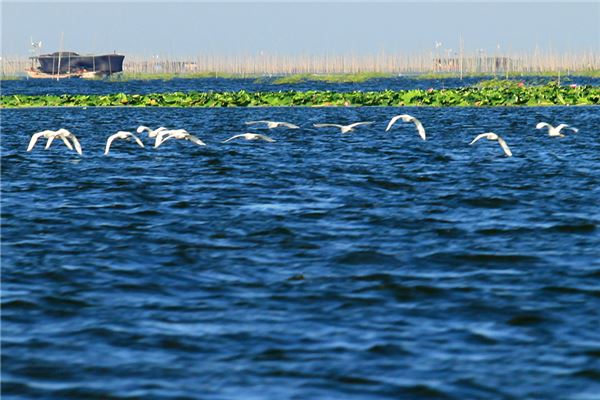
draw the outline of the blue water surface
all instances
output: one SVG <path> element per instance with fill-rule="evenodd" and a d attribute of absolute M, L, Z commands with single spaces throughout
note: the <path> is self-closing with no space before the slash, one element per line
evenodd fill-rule
<path fill-rule="evenodd" d="M 377 78 L 358 83 L 334 83 L 311 81 L 288 84 L 277 84 L 273 82 L 278 78 L 266 76 L 258 78 L 234 79 L 218 78 L 188 79 L 177 78 L 166 80 L 129 80 L 123 81 L 72 79 L 63 79 L 58 81 L 45 79 L 11 80 L 1 82 L 1 92 L 5 95 L 20 94 L 24 95 L 65 94 L 106 94 L 119 93 L 142 94 L 171 92 L 210 91 L 220 92 L 245 90 L 250 91 L 284 91 L 329 90 L 337 92 L 399 90 L 419 89 L 424 90 L 431 88 L 436 89 L 453 88 L 476 85 L 485 80 L 494 79 L 494 76 L 484 77 L 476 77 L 432 79 L 422 79 L 412 76 L 400 76 L 392 78 Z M 561 76 L 561 84 L 592 85 L 596 86 L 600 85 L 600 78 L 576 76 Z M 522 82 L 528 85 L 543 85 L 557 80 L 557 76 L 553 77 L 527 76 L 525 77 L 509 77 L 510 80 Z M 505 79 L 499 75 L 496 79 Z"/>
<path fill-rule="evenodd" d="M 600 390 L 600 114 L 598 107 L 503 108 L 346 108 L 236 108 L 216 109 L 64 108 L 2 110 L 2 327 L 2 396 L 7 399 L 197 399 L 597 399 Z M 144 149 L 131 142 L 115 142 L 108 156 L 103 155 L 106 137 L 119 130 L 134 130 L 139 124 L 188 129 L 207 143 L 207 147 L 172 139 L 155 150 L 146 135 Z M 46 151 L 41 140 L 31 152 L 25 152 L 32 133 L 62 127 L 70 129 L 83 144 L 81 157 L 57 141 Z M 400 123 L 384 133 L 389 117 L 402 113 L 414 115 L 424 123 L 429 139 L 422 142 L 413 125 Z M 538 121 L 573 124 L 580 132 L 556 139 L 534 128 Z M 301 125 L 299 130 L 248 128 L 243 122 L 258 119 L 284 120 Z M 315 129 L 312 123 L 376 121 L 345 136 L 334 129 Z M 506 158 L 497 142 L 483 140 L 468 146 L 475 135 L 489 130 L 504 136 L 514 155 Z M 268 134 L 277 142 L 222 141 L 247 129 Z"/>

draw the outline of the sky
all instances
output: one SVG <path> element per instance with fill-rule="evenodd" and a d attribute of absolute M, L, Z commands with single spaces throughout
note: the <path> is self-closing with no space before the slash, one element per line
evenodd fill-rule
<path fill-rule="evenodd" d="M 207 2 L 203 1 L 169 2 L 149 1 L 39 1 L 35 2 L 0 0 L 2 56 L 29 56 L 30 39 L 42 42 L 41 54 L 64 49 L 84 54 L 113 52 L 142 57 L 157 55 L 173 57 L 191 57 L 205 54 L 226 55 L 274 54 L 281 55 L 367 54 L 388 53 L 412 54 L 434 51 L 436 42 L 440 43 L 438 50 L 457 50 L 462 36 L 465 51 L 512 52 L 552 51 L 559 52 L 600 52 L 600 1 L 461 1 L 442 1 L 412 2 L 391 0 L 380 2 L 354 1 L 236 1 Z"/>

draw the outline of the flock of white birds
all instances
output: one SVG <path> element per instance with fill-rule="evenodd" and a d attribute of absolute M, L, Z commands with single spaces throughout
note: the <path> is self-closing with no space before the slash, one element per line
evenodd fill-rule
<path fill-rule="evenodd" d="M 139 135 L 146 131 L 148 137 L 154 139 L 154 149 L 171 139 L 187 140 L 197 145 L 206 146 L 204 142 L 184 129 L 170 129 L 163 127 L 152 129 L 146 126 L 139 126 L 136 131 Z M 26 151 L 30 152 L 41 137 L 47 139 L 45 149 L 49 148 L 54 139 L 61 139 L 68 148 L 82 155 L 82 148 L 80 142 L 74 134 L 63 128 L 54 131 L 46 130 L 33 134 Z M 403 114 L 392 117 L 384 131 L 388 132 L 398 120 L 415 124 L 418 133 L 422 140 L 426 140 L 426 132 L 421 122 L 413 116 Z M 143 142 L 136 134 L 126 131 L 120 131 L 107 138 L 104 155 L 108 155 L 113 142 L 118 139 L 134 141 L 141 147 L 145 147 Z M 483 138 L 498 142 L 507 157 L 511 157 L 512 153 L 506 141 L 500 136 L 492 132 L 486 132 L 476 136 L 470 144 L 471 145 Z M 343 134 L 351 132 L 360 126 L 374 124 L 373 120 L 366 122 L 358 122 L 347 125 L 325 123 L 312 125 L 317 128 L 336 127 Z M 578 129 L 565 124 L 561 124 L 555 127 L 545 122 L 541 122 L 536 125 L 536 129 L 548 128 L 548 136 L 559 137 L 564 137 L 561 131 L 566 128 L 578 133 Z M 299 129 L 300 127 L 291 123 L 276 121 L 261 120 L 245 122 L 246 125 L 260 124 L 269 129 L 281 128 L 294 129 Z M 225 143 L 236 139 L 255 140 L 262 140 L 268 142 L 276 141 L 265 134 L 247 133 L 235 135 L 223 141 Z"/>

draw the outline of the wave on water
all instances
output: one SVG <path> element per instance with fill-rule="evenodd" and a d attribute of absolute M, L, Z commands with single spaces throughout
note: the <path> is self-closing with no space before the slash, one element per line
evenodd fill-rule
<path fill-rule="evenodd" d="M 2 110 L 2 158 L 2 274 L 2 396 L 8 398 L 182 398 L 539 399 L 590 399 L 600 392 L 598 368 L 600 210 L 600 114 L 595 107 L 507 108 L 277 108 L 269 109 L 246 108 L 200 109 L 64 109 Z M 177 141 L 156 149 L 115 146 L 108 157 L 102 155 L 106 137 L 119 130 L 132 130 L 141 124 L 156 126 L 167 124 L 188 129 L 210 145 L 201 147 Z M 31 133 L 45 128 L 62 126 L 69 122 L 85 147 L 82 158 L 62 146 L 25 152 Z M 246 131 L 245 121 L 267 118 L 304 124 L 300 131 L 269 130 L 276 143 L 220 143 L 228 135 Z M 424 142 L 412 131 L 387 136 L 383 131 L 390 116 L 406 112 L 419 117 L 432 137 Z M 541 136 L 533 127 L 541 119 L 576 124 L 580 133 L 564 140 Z M 377 121 L 357 134 L 342 135 L 309 127 L 313 122 Z M 509 161 L 497 145 L 468 146 L 474 135 L 494 129 L 505 138 L 515 153 Z M 141 89 L 154 92 L 163 83 L 151 83 Z M 73 92 L 88 87 L 83 83 L 68 86 Z M 28 82 L 21 91 L 37 91 Z"/>

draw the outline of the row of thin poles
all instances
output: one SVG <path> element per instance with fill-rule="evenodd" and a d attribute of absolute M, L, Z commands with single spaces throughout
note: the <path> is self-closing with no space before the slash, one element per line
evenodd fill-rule
<path fill-rule="evenodd" d="M 137 74 L 166 73 L 182 74 L 189 73 L 204 73 L 248 75 L 280 75 L 304 73 L 326 74 L 331 73 L 359 73 L 363 72 L 416 74 L 423 73 L 481 73 L 485 74 L 555 72 L 569 72 L 596 70 L 600 70 L 600 55 L 592 52 L 572 53 L 545 53 L 537 51 L 533 53 L 517 53 L 509 55 L 487 55 L 480 52 L 457 54 L 447 56 L 433 52 L 410 55 L 380 53 L 372 55 L 291 55 L 263 54 L 249 55 L 200 55 L 196 57 L 185 57 L 155 56 L 148 57 L 126 56 L 123 71 Z M 31 66 L 31 60 L 19 57 L 2 57 L 0 61 L 2 76 L 20 75 Z"/>

